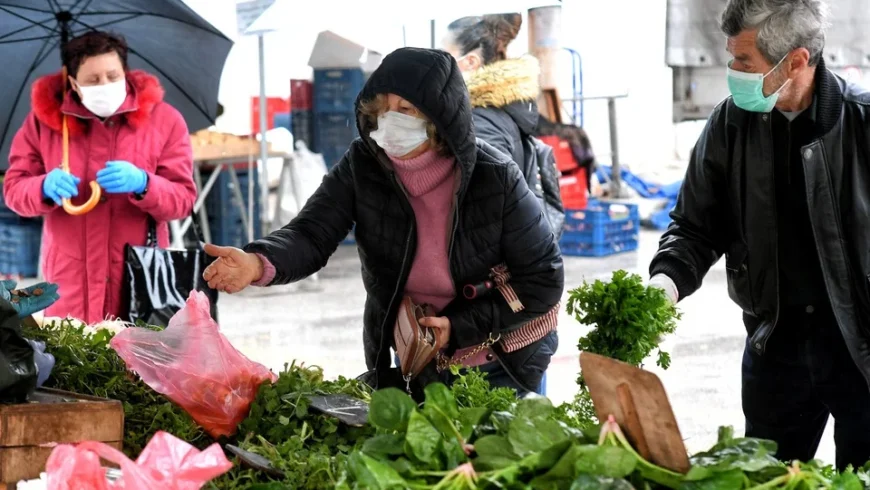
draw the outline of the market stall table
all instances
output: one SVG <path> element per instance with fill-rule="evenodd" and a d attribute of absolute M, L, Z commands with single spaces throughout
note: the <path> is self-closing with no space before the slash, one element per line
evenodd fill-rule
<path fill-rule="evenodd" d="M 227 171 L 232 183 L 232 191 L 235 204 L 239 210 L 243 226 L 247 231 L 248 242 L 255 240 L 254 221 L 256 215 L 254 208 L 256 201 L 260 207 L 260 217 L 265 232 L 270 226 L 268 207 L 269 187 L 265 162 L 259 162 L 260 197 L 254 199 L 254 181 L 249 178 L 247 189 L 248 194 L 247 207 L 236 169 L 240 161 L 248 160 L 249 176 L 254 164 L 253 154 L 232 154 L 212 158 L 198 159 L 194 161 L 194 178 L 196 183 L 198 196 L 193 211 L 199 220 L 204 242 L 211 243 L 211 237 L 207 212 L 203 205 L 222 172 Z M 268 158 L 281 158 L 283 162 L 280 182 L 289 182 L 293 196 L 299 210 L 304 203 L 300 202 L 299 178 L 295 168 L 293 155 L 281 152 L 269 152 Z M 173 237 L 173 248 L 183 248 L 185 234 L 192 224 L 192 216 L 182 220 L 170 223 Z M 279 188 L 276 210 L 280 208 L 285 189 Z M 207 180 L 203 183 L 202 172 L 205 168 L 211 171 Z"/>

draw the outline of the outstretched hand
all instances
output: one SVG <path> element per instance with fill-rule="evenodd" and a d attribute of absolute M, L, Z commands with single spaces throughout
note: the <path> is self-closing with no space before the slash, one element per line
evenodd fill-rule
<path fill-rule="evenodd" d="M 205 250 L 207 255 L 218 258 L 204 270 L 203 277 L 211 288 L 220 291 L 230 293 L 237 293 L 262 277 L 263 273 L 263 265 L 260 259 L 254 254 L 247 253 L 240 249 L 232 247 L 221 247 L 206 243 Z"/>

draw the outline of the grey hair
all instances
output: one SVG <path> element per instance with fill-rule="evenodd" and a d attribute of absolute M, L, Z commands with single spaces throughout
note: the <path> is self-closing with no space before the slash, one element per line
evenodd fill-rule
<path fill-rule="evenodd" d="M 729 0 L 721 17 L 720 28 L 726 36 L 732 37 L 747 29 L 757 29 L 757 47 L 770 64 L 776 64 L 791 51 L 798 48 L 806 48 L 810 54 L 809 65 L 814 66 L 819 63 L 825 44 L 825 32 L 828 26 L 829 9 L 825 0 Z"/>

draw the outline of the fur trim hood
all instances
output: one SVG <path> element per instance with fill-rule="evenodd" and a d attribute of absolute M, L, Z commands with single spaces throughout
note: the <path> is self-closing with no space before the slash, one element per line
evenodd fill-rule
<path fill-rule="evenodd" d="M 36 118 L 43 124 L 55 131 L 61 131 L 64 111 L 72 110 L 76 114 L 80 112 L 87 113 L 70 89 L 64 94 L 64 82 L 62 73 L 58 72 L 38 79 L 34 84 L 31 93 L 31 108 Z M 126 73 L 128 96 L 121 108 L 125 120 L 134 128 L 139 128 L 148 122 L 155 107 L 163 102 L 164 90 L 157 77 L 140 70 L 133 70 Z M 68 126 L 72 136 L 86 131 L 88 120 L 80 117 L 68 117 Z"/>
<path fill-rule="evenodd" d="M 496 62 L 486 66 L 466 76 L 466 82 L 473 107 L 492 107 L 501 108 L 516 102 L 527 101 L 536 101 L 539 94 L 539 78 L 540 68 L 538 60 L 530 55 L 523 57 Z"/>

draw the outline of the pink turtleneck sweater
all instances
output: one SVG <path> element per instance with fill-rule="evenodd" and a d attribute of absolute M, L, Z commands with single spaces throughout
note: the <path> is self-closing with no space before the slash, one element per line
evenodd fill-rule
<path fill-rule="evenodd" d="M 431 150 L 412 159 L 402 160 L 390 157 L 398 177 L 405 190 L 415 214 L 417 235 L 417 247 L 404 293 L 418 304 L 428 303 L 439 312 L 454 299 L 456 292 L 450 273 L 448 257 L 448 238 L 456 181 L 455 177 L 456 167 L 454 157 L 442 157 L 436 152 Z"/>
<path fill-rule="evenodd" d="M 431 150 L 415 158 L 406 160 L 390 158 L 407 195 L 415 214 L 417 229 L 417 247 L 404 293 L 417 304 L 430 304 L 439 312 L 454 299 L 456 292 L 450 273 L 448 257 L 448 240 L 450 220 L 456 183 L 455 175 L 456 167 L 454 158 L 441 156 Z M 276 272 L 274 266 L 264 257 L 258 254 L 264 266 L 264 274 L 253 286 L 266 286 L 273 280 Z"/>

